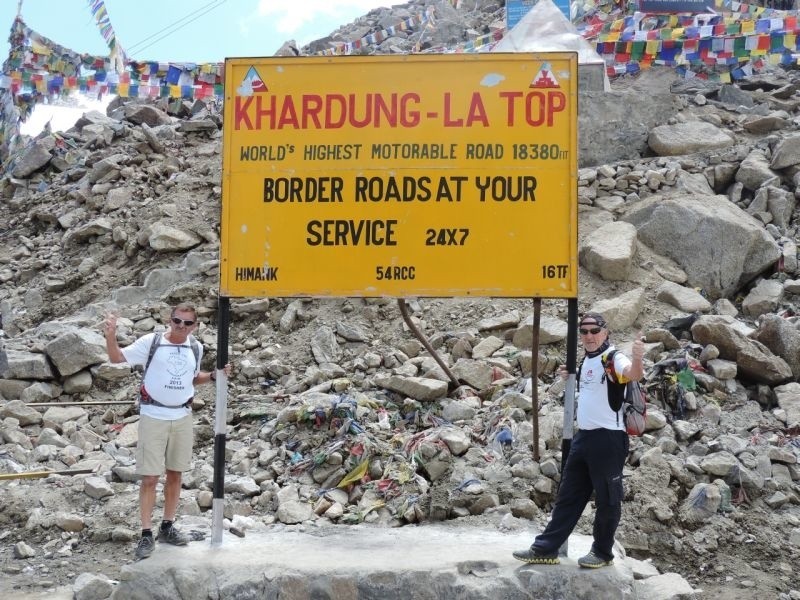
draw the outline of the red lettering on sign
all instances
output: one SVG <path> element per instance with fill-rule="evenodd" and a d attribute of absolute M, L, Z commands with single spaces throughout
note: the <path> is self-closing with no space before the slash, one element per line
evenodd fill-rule
<path fill-rule="evenodd" d="M 466 119 L 454 117 L 452 108 L 453 100 L 450 92 L 444 93 L 444 114 L 443 119 L 445 127 L 470 127 L 477 122 L 485 127 L 489 126 L 486 110 L 479 92 L 473 92 L 468 109 Z"/>
<path fill-rule="evenodd" d="M 508 126 L 514 126 L 517 112 L 522 111 L 525 121 L 529 126 L 536 127 L 544 125 L 551 128 L 554 123 L 554 115 L 567 107 L 567 98 L 563 91 L 550 90 L 546 91 L 529 91 L 525 94 L 519 91 L 511 92 L 500 92 L 499 96 L 507 101 L 507 112 L 506 121 Z M 521 99 L 521 104 L 517 101 Z"/>
<path fill-rule="evenodd" d="M 417 106 L 420 102 L 420 95 L 411 92 L 402 94 L 394 93 L 388 95 L 368 93 L 362 96 L 354 94 L 304 94 L 298 97 L 261 94 L 253 96 L 235 98 L 234 109 L 234 130 L 270 130 L 293 129 L 297 130 L 320 129 L 339 129 L 346 126 L 357 128 L 403 127 L 412 128 L 420 124 L 421 116 Z M 482 104 L 470 108 L 470 117 L 474 120 L 486 119 Z"/>

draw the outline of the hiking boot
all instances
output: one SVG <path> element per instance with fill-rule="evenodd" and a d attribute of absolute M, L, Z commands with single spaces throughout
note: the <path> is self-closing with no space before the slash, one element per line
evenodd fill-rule
<path fill-rule="evenodd" d="M 182 533 L 173 526 L 171 525 L 167 530 L 159 530 L 157 541 L 178 546 L 182 546 L 187 545 L 190 540 L 189 536 Z"/>
<path fill-rule="evenodd" d="M 585 568 L 600 568 L 606 566 L 610 566 L 614 564 L 613 559 L 607 560 L 600 557 L 593 552 L 595 551 L 590 551 L 587 555 L 578 559 L 578 566 Z"/>
<path fill-rule="evenodd" d="M 152 536 L 142 536 L 137 545 L 135 551 L 135 557 L 140 560 L 149 557 L 152 553 L 154 549 L 155 542 Z"/>
<path fill-rule="evenodd" d="M 560 560 L 556 554 L 544 554 L 536 551 L 532 548 L 513 552 L 513 557 L 523 562 L 530 564 L 535 564 L 556 565 L 560 564 Z"/>

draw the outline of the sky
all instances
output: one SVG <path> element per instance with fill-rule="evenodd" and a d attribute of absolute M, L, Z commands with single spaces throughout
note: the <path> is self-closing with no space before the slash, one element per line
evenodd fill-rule
<path fill-rule="evenodd" d="M 347 24 L 375 7 L 396 5 L 399 0 L 104 0 L 110 21 L 119 42 L 129 58 L 136 60 L 170 62 L 222 62 L 227 57 L 252 57 L 272 56 L 286 40 L 293 39 L 301 46 L 332 33 L 341 25 Z M 74 51 L 108 56 L 108 48 L 98 29 L 87 0 L 22 0 L 22 18 L 31 29 Z M 17 12 L 18 0 L 0 0 L 0 55 L 3 61 L 8 54 L 8 34 Z"/>
<path fill-rule="evenodd" d="M 298 47 L 325 36 L 374 8 L 396 4 L 399 0 L 103 0 L 116 38 L 129 59 L 145 61 L 206 63 L 223 61 L 229 57 L 271 57 L 288 40 L 295 40 Z M 108 56 L 109 48 L 98 28 L 89 6 L 89 0 L 21 0 L 21 15 L 28 27 L 57 43 L 76 52 Z M 22 134 L 35 135 L 49 121 L 54 131 L 66 130 L 88 109 L 104 110 L 104 104 L 86 100 L 77 108 L 37 107 L 22 127 Z M 8 35 L 17 13 L 19 0 L 0 0 L 0 65 L 9 54 Z"/>

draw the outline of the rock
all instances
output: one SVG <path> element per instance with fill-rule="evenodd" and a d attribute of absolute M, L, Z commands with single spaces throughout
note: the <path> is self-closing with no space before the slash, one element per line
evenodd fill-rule
<path fill-rule="evenodd" d="M 695 321 L 691 328 L 693 338 L 698 342 L 704 344 L 712 344 L 719 349 L 720 358 L 732 361 L 737 364 L 739 372 L 762 382 L 775 384 L 784 382 L 790 379 L 792 375 L 790 368 L 783 359 L 774 355 L 761 343 L 746 337 L 734 326 L 734 322 L 730 317 L 716 316 L 703 316 Z"/>
<path fill-rule="evenodd" d="M 74 596 L 74 600 L 104 600 L 110 597 L 114 589 L 112 582 L 103 575 L 85 572 L 78 576 L 73 586 Z"/>
<path fill-rule="evenodd" d="M 665 574 L 653 576 L 643 580 L 634 582 L 634 586 L 635 592 L 641 600 L 693 600 L 696 596 L 695 591 L 688 582 L 676 573 L 665 573 Z"/>
<path fill-rule="evenodd" d="M 613 222 L 600 227 L 594 236 L 585 240 L 580 249 L 580 261 L 583 266 L 606 280 L 619 280 L 624 281 L 629 278 L 636 249 L 636 241 L 637 237 L 636 228 L 626 222 Z"/>
<path fill-rule="evenodd" d="M 31 407 L 29 407 L 23 402 L 19 400 L 11 400 L 0 406 L 0 417 L 4 418 L 9 417 L 16 419 L 21 426 L 34 425 L 42 422 L 42 416 L 40 412 Z"/>
<path fill-rule="evenodd" d="M 732 136 L 711 124 L 702 122 L 690 122 L 671 125 L 662 125 L 651 129 L 647 144 L 657 155 L 666 156 L 676 156 L 701 151 L 722 149 L 732 145 L 734 141 Z"/>
<path fill-rule="evenodd" d="M 14 558 L 19 559 L 23 559 L 32 558 L 36 555 L 36 551 L 34 548 L 23 541 L 21 541 L 14 544 L 13 549 L 13 554 Z"/>
<path fill-rule="evenodd" d="M 432 401 L 444 397 L 447 390 L 447 382 L 438 380 L 416 377 L 391 377 L 385 377 L 375 378 L 374 383 L 379 386 L 405 395 L 420 401 Z"/>
<path fill-rule="evenodd" d="M 774 241 L 752 218 L 722 196 L 695 197 L 677 195 L 661 198 L 650 198 L 638 203 L 623 218 L 637 227 L 639 240 L 654 250 L 674 260 L 687 272 L 689 285 L 705 291 L 712 300 L 728 295 L 740 285 L 762 272 L 777 260 L 778 248 Z M 674 239 L 682 239 L 682 244 L 673 244 Z M 709 255 L 715 256 L 714 260 L 707 259 Z M 692 223 L 692 228 L 687 228 L 687 223 Z"/>
<path fill-rule="evenodd" d="M 312 506 L 304 502 L 293 500 L 282 503 L 276 512 L 276 517 L 281 523 L 290 524 L 295 524 L 304 522 L 310 520 L 314 515 Z"/>
<path fill-rule="evenodd" d="M 778 306 L 783 296 L 783 287 L 778 281 L 770 280 L 761 280 L 751 291 L 742 303 L 743 312 L 747 315 L 752 317 L 756 317 L 769 312 L 774 312 Z"/>
<path fill-rule="evenodd" d="M 83 518 L 76 514 L 58 513 L 55 518 L 55 524 L 64 531 L 69 532 L 78 532 L 84 530 L 85 524 Z"/>
<path fill-rule="evenodd" d="M 87 477 L 84 481 L 84 491 L 90 498 L 99 499 L 114 495 L 114 492 L 111 486 L 104 478 L 98 477 Z"/>
<path fill-rule="evenodd" d="M 666 280 L 659 288 L 657 292 L 657 299 L 668 303 L 685 312 L 708 312 L 711 308 L 711 303 L 695 290 L 690 289 Z"/>

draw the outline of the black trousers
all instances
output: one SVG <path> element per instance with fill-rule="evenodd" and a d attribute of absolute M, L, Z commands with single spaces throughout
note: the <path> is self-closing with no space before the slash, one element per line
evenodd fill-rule
<path fill-rule="evenodd" d="M 556 554 L 572 532 L 591 497 L 595 493 L 596 512 L 594 521 L 592 549 L 596 555 L 606 560 L 613 559 L 614 536 L 621 517 L 621 507 L 623 496 L 622 470 L 629 451 L 629 441 L 627 432 L 602 429 L 579 431 L 573 440 L 568 458 L 562 474 L 562 479 L 550 520 L 544 532 L 535 538 L 533 549 L 542 554 Z"/>

